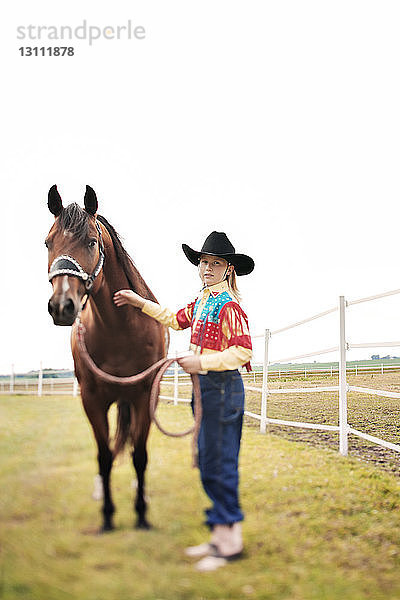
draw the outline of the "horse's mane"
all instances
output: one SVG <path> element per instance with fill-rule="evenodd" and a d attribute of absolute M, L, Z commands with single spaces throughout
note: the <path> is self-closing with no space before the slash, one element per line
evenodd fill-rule
<path fill-rule="evenodd" d="M 154 295 L 140 274 L 133 261 L 133 260 L 123 246 L 119 235 L 113 226 L 108 222 L 106 218 L 98 214 L 97 216 L 98 221 L 104 225 L 111 237 L 117 258 L 121 265 L 127 278 L 131 288 L 138 293 L 146 298 L 156 302 L 157 301 Z"/>
<path fill-rule="evenodd" d="M 155 297 L 137 269 L 132 259 L 124 247 L 118 233 L 105 217 L 97 214 L 97 220 L 105 226 L 112 240 L 117 259 L 121 266 L 128 280 L 130 288 L 146 298 L 151 300 L 156 301 Z M 72 203 L 63 209 L 57 221 L 57 227 L 62 231 L 70 231 L 76 236 L 77 240 L 83 242 L 88 238 L 89 228 L 89 214 L 76 203 Z"/>

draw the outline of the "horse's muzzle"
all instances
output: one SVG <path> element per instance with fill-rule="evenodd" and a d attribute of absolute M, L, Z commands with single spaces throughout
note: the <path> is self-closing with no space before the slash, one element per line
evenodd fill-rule
<path fill-rule="evenodd" d="M 55 325 L 66 326 L 71 326 L 74 322 L 78 312 L 78 308 L 75 304 L 72 298 L 58 299 L 53 296 L 49 299 L 48 308 L 49 313 L 52 317 Z"/>

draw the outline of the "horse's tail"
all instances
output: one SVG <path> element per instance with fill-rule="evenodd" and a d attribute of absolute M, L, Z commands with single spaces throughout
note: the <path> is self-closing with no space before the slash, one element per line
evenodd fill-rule
<path fill-rule="evenodd" d="M 128 439 L 130 433 L 131 423 L 131 408 L 129 403 L 125 401 L 119 400 L 117 406 L 118 413 L 117 416 L 117 424 L 114 441 L 114 448 L 113 453 L 115 458 L 120 452 L 122 452 Z"/>

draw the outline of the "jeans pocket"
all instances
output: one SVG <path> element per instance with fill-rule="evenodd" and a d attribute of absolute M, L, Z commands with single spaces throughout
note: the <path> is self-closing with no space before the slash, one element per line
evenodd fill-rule
<path fill-rule="evenodd" d="M 240 391 L 235 391 L 230 394 L 225 396 L 225 404 L 223 414 L 221 420 L 223 424 L 234 422 L 243 415 L 244 409 L 244 394 Z"/>
<path fill-rule="evenodd" d="M 225 416 L 220 420 L 222 424 L 227 424 L 232 423 L 239 419 L 242 415 L 243 413 L 243 409 L 241 408 L 237 408 L 230 414 Z"/>

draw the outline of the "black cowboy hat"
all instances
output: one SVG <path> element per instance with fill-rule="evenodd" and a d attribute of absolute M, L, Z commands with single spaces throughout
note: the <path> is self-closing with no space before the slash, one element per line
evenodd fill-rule
<path fill-rule="evenodd" d="M 206 254 L 216 256 L 224 259 L 235 267 L 235 271 L 237 275 L 245 275 L 251 273 L 254 268 L 254 262 L 252 258 L 246 255 L 236 253 L 235 249 L 224 232 L 219 232 L 213 231 L 206 239 L 200 251 L 195 251 L 186 244 L 182 244 L 182 248 L 186 256 L 191 263 L 198 266 L 201 254 Z"/>

